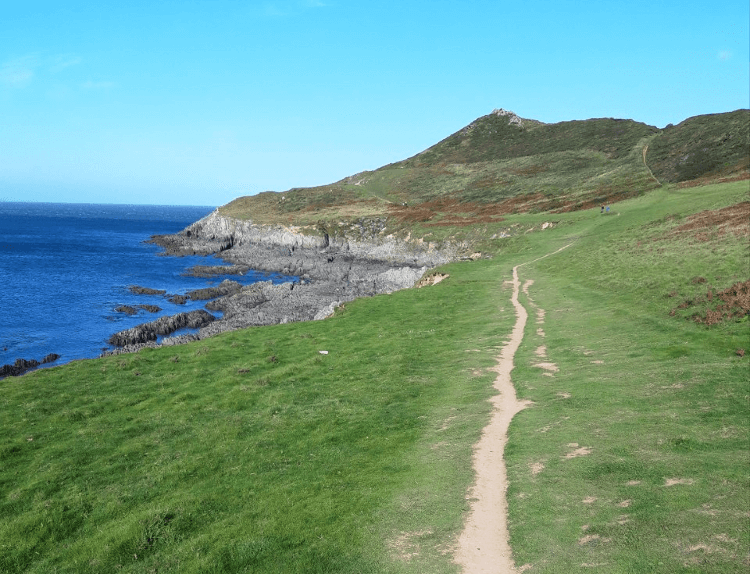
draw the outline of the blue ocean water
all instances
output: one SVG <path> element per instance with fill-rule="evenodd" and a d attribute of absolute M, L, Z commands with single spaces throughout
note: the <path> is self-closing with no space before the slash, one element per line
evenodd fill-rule
<path fill-rule="evenodd" d="M 227 277 L 244 284 L 270 279 L 276 283 L 292 280 L 285 276 L 251 271 L 242 276 L 219 277 L 208 279 L 182 276 L 184 270 L 194 265 L 221 265 L 226 263 L 213 257 L 167 257 L 158 255 L 162 248 L 143 242 L 155 234 L 175 233 L 212 211 L 211 207 L 31 203 L 1 202 L 0 207 L 0 365 L 12 363 L 18 358 L 41 360 L 49 352 L 62 355 L 57 364 L 76 359 L 97 357 L 108 346 L 106 340 L 113 333 L 162 316 L 202 308 L 206 302 L 188 302 L 184 305 L 177 305 L 160 296 L 132 295 L 126 287 L 135 284 L 177 294 L 218 283 Z M 153 304 L 163 308 L 158 314 L 141 310 L 135 317 L 114 311 L 117 305 Z"/>

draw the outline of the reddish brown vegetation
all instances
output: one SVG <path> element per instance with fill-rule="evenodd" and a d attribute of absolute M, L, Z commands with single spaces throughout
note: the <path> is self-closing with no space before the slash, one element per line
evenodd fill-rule
<path fill-rule="evenodd" d="M 328 208 L 333 208 L 337 210 L 346 211 L 348 209 L 355 210 L 359 209 L 360 210 L 370 207 L 378 206 L 380 204 L 380 200 L 376 199 L 350 199 L 336 202 L 324 202 L 312 203 L 299 210 L 302 213 L 316 213 L 320 211 L 323 211 Z"/>
<path fill-rule="evenodd" d="M 678 187 L 683 189 L 721 183 L 725 183 L 745 180 L 750 179 L 750 174 L 747 171 L 734 175 L 723 177 L 707 176 L 692 180 L 682 182 L 678 184 Z M 736 168 L 748 170 L 747 160 L 741 165 Z"/>
<path fill-rule="evenodd" d="M 534 194 L 522 195 L 507 199 L 500 203 L 501 208 L 508 209 L 507 213 L 525 213 L 531 211 L 539 212 L 562 213 L 577 211 L 595 208 L 638 196 L 643 193 L 643 189 L 624 190 L 613 188 L 603 187 L 595 191 L 571 197 L 565 196 L 550 197 L 539 193 Z"/>
<path fill-rule="evenodd" d="M 602 188 L 590 193 L 574 197 L 562 196 L 552 197 L 539 192 L 511 197 L 492 203 L 462 202 L 453 195 L 411 206 L 392 204 L 388 209 L 389 215 L 404 223 L 422 223 L 426 226 L 462 226 L 503 221 L 501 216 L 516 213 L 541 212 L 561 213 L 594 208 L 640 195 L 642 190 L 619 191 L 615 189 Z M 475 185 L 491 184 L 487 181 L 474 182 Z"/>
<path fill-rule="evenodd" d="M 714 292 L 713 288 L 709 288 L 706 295 L 691 299 L 687 299 L 671 311 L 669 315 L 674 316 L 681 310 L 699 306 L 708 306 L 703 312 L 697 312 L 687 317 L 698 323 L 710 325 L 734 318 L 738 319 L 750 314 L 750 280 L 742 282 L 738 282 L 730 287 L 720 291 Z M 701 283 L 693 279 L 693 283 Z"/>
<path fill-rule="evenodd" d="M 395 218 L 398 222 L 411 223 L 422 223 L 426 226 L 463 226 L 481 223 L 489 223 L 502 221 L 502 215 L 512 212 L 503 207 L 504 203 L 496 204 L 463 203 L 454 198 L 446 197 L 412 206 L 404 205 L 391 205 L 388 209 L 389 215 Z"/>
<path fill-rule="evenodd" d="M 750 236 L 750 201 L 746 201 L 721 209 L 701 212 L 689 217 L 685 223 L 675 228 L 672 233 L 681 233 L 697 231 L 695 237 L 703 242 L 709 239 L 708 229 L 715 229 L 719 236 L 729 232 L 739 236 Z"/>

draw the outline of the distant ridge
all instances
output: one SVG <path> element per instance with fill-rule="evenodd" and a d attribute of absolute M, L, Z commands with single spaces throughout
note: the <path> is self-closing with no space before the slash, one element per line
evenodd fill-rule
<path fill-rule="evenodd" d="M 521 118 L 512 112 L 500 109 L 480 118 L 416 156 L 422 164 L 446 161 L 469 163 L 480 161 L 493 161 L 581 149 L 600 151 L 618 158 L 632 150 L 632 146 L 642 138 L 658 133 L 659 129 L 632 120 L 600 119 L 579 120 L 549 124 Z"/>
<path fill-rule="evenodd" d="M 637 196 L 668 182 L 692 185 L 721 180 L 750 177 L 750 110 L 697 116 L 662 129 L 629 119 L 597 118 L 547 124 L 498 108 L 408 159 L 350 176 L 330 185 L 292 189 L 282 193 L 270 192 L 239 198 L 220 209 L 224 215 L 264 223 L 315 225 L 319 222 L 374 217 L 387 218 L 389 228 L 420 225 L 467 225 L 494 220 L 509 212 L 578 210 Z"/>
<path fill-rule="evenodd" d="M 665 182 L 684 182 L 709 177 L 730 177 L 736 174 L 747 173 L 750 166 L 750 112 L 746 110 L 739 110 L 729 113 L 697 116 L 687 119 L 675 126 L 667 126 L 651 144 L 648 151 L 648 161 L 655 175 Z"/>

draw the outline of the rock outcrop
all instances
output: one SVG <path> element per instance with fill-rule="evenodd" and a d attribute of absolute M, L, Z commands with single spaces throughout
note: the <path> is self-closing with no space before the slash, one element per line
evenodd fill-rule
<path fill-rule="evenodd" d="M 203 277 L 213 277 L 219 275 L 243 275 L 249 271 L 249 266 L 243 265 L 211 266 L 196 265 L 186 270 L 183 274 L 184 276 Z"/>
<path fill-rule="evenodd" d="M 186 295 L 187 298 L 194 301 L 199 300 L 208 300 L 233 294 L 237 292 L 242 288 L 241 284 L 235 281 L 225 280 L 215 287 L 210 287 L 188 291 Z"/>
<path fill-rule="evenodd" d="M 183 328 L 198 329 L 217 319 L 205 310 L 199 310 L 162 317 L 154 321 L 142 324 L 114 334 L 108 339 L 108 343 L 117 347 L 122 347 L 156 341 L 159 336 L 167 335 Z"/>
<path fill-rule="evenodd" d="M 131 306 L 127 305 L 120 305 L 116 307 L 115 308 L 115 312 L 122 313 L 133 316 L 137 314 L 137 309 Z"/>
<path fill-rule="evenodd" d="M 136 285 L 132 285 L 127 288 L 132 294 L 143 295 L 143 294 L 148 295 L 162 295 L 167 294 L 165 290 L 154 289 Z"/>
<path fill-rule="evenodd" d="M 133 316 L 138 314 L 138 309 L 144 310 L 151 313 L 156 313 L 162 310 L 159 306 L 147 304 L 139 304 L 135 306 L 125 305 L 119 305 L 114 308 L 115 312 L 122 313 Z"/>
<path fill-rule="evenodd" d="M 55 353 L 50 353 L 43 358 L 41 362 L 33 359 L 29 360 L 19 358 L 12 364 L 7 364 L 0 367 L 0 379 L 10 376 L 18 376 L 43 364 L 47 364 L 55 361 L 59 359 L 61 356 Z"/>
<path fill-rule="evenodd" d="M 462 244 L 449 244 L 438 246 L 429 242 L 404 240 L 384 233 L 385 220 L 381 218 L 327 226 L 318 226 L 315 230 L 279 225 L 261 225 L 225 217 L 216 210 L 176 235 L 155 235 L 150 241 L 163 247 L 166 255 L 199 255 L 218 254 L 227 261 L 239 265 L 246 265 L 257 270 L 280 271 L 284 268 L 299 270 L 300 259 L 314 259 L 313 254 L 324 252 L 329 255 L 339 256 L 344 255 L 358 259 L 417 267 L 441 265 L 460 256 L 467 246 Z"/>
<path fill-rule="evenodd" d="M 437 246 L 423 241 L 411 241 L 384 234 L 385 220 L 361 221 L 305 230 L 277 225 L 260 225 L 224 217 L 217 210 L 177 234 L 153 236 L 150 241 L 163 247 L 165 255 L 179 256 L 216 254 L 231 265 L 230 269 L 244 272 L 249 269 L 279 273 L 295 277 L 296 281 L 280 284 L 267 281 L 244 286 L 228 279 L 215 287 L 192 291 L 183 296 L 166 295 L 173 302 L 214 299 L 205 304 L 207 309 L 223 313 L 219 320 L 204 311 L 211 319 L 201 316 L 204 321 L 197 333 L 162 338 L 160 345 L 174 345 L 211 336 L 221 332 L 252 326 L 323 319 L 331 315 L 336 307 L 359 297 L 391 292 L 413 286 L 429 268 L 454 260 L 465 254 L 466 246 L 458 244 Z M 114 352 L 130 352 L 146 346 L 155 347 L 158 335 L 167 335 L 184 326 L 182 316 L 191 314 L 182 313 L 173 317 L 166 317 L 113 335 L 108 342 L 120 348 Z M 191 268 L 191 274 L 212 275 L 225 266 Z"/>

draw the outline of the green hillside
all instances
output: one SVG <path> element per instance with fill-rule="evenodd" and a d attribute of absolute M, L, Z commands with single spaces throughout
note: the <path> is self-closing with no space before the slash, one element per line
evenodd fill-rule
<path fill-rule="evenodd" d="M 466 164 L 564 152 L 584 149 L 605 154 L 609 159 L 619 159 L 627 156 L 635 145 L 643 138 L 658 133 L 658 129 L 630 120 L 596 119 L 548 124 L 522 119 L 509 112 L 499 110 L 479 119 L 441 142 L 399 165 L 420 167 L 446 163 L 459 163 Z"/>
<path fill-rule="evenodd" d="M 746 570 L 750 542 L 747 379 L 748 367 L 748 184 L 744 181 L 683 189 L 670 185 L 616 204 L 609 215 L 595 209 L 556 214 L 510 214 L 505 223 L 513 229 L 537 231 L 484 240 L 485 259 L 450 264 L 436 271 L 450 276 L 437 285 L 352 301 L 328 320 L 240 330 L 191 344 L 68 364 L 0 381 L 0 574 L 198 573 L 459 574 L 452 555 L 468 509 L 467 494 L 473 481 L 472 450 L 489 418 L 495 361 L 515 322 L 507 281 L 515 265 L 526 288 L 520 297 L 530 316 L 512 375 L 519 397 L 534 403 L 514 418 L 506 451 L 511 544 L 516 564 L 531 573 L 568 574 L 595 569 L 600 573 L 730 574 Z"/>
<path fill-rule="evenodd" d="M 548 125 L 493 112 L 413 158 L 325 186 L 240 198 L 221 209 L 224 213 L 261 222 L 311 225 L 361 218 L 385 218 L 389 229 L 437 239 L 464 236 L 483 256 L 427 272 L 444 276 L 438 284 L 349 301 L 327 320 L 243 329 L 184 345 L 67 364 L 0 381 L 0 574 L 224 574 L 459 574 L 453 556 L 469 510 L 473 449 L 491 416 L 496 363 L 516 320 L 509 283 L 515 266 L 524 287 L 519 298 L 529 315 L 511 375 L 518 396 L 530 404 L 512 420 L 506 450 L 510 544 L 518 570 L 534 574 L 600 573 L 735 574 L 750 565 L 750 458 L 748 380 L 750 353 L 749 194 L 746 136 L 748 112 L 696 117 L 662 131 L 633 121 L 595 120 Z"/>
<path fill-rule="evenodd" d="M 690 118 L 675 126 L 668 126 L 649 145 L 647 160 L 654 174 L 661 180 L 667 182 L 682 182 L 705 178 L 730 177 L 739 173 L 747 173 L 750 168 L 750 112 L 746 110 L 739 110 L 731 113 L 700 116 Z"/>
<path fill-rule="evenodd" d="M 506 213 L 573 211 L 612 203 L 647 192 L 663 183 L 702 179 L 703 184 L 721 178 L 746 177 L 750 171 L 748 160 L 750 110 L 704 116 L 700 116 L 662 130 L 632 120 L 596 119 L 548 124 L 520 118 L 510 112 L 496 110 L 411 158 L 372 171 L 359 173 L 327 186 L 293 189 L 283 193 L 268 193 L 237 199 L 221 209 L 225 214 L 262 223 L 279 222 L 307 225 L 321 221 L 349 220 L 364 217 L 387 217 L 390 232 L 406 227 L 413 232 L 415 226 L 463 226 L 500 220 Z"/>

